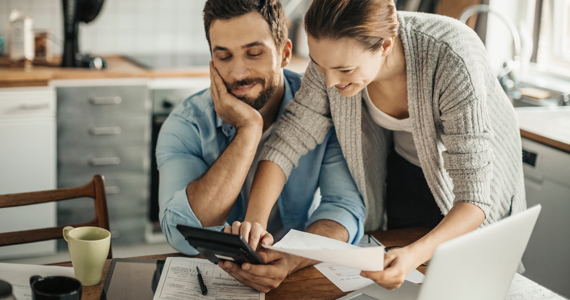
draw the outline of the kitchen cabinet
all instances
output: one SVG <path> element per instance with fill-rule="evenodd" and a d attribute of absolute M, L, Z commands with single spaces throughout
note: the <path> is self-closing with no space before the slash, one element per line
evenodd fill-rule
<path fill-rule="evenodd" d="M 522 141 L 525 182 L 527 205 L 530 207 L 537 204 L 542 204 L 542 209 L 522 260 L 526 270 L 524 276 L 566 297 L 570 297 L 570 286 L 568 282 L 570 274 L 570 153 L 563 151 L 523 138 Z"/>
<path fill-rule="evenodd" d="M 58 169 L 58 184 L 60 188 L 82 185 L 89 181 L 94 174 L 102 174 L 105 178 L 105 182 L 111 231 L 114 245 L 143 243 L 148 210 L 148 194 L 150 159 L 150 136 L 151 108 L 146 80 L 118 80 L 102 80 L 77 81 L 69 84 L 63 81 L 57 83 Z M 61 202 L 58 209 L 58 220 L 62 224 L 89 221 L 92 217 L 93 202 L 89 199 L 81 199 L 72 203 Z M 66 245 L 63 241 L 59 247 L 65 249 Z"/>
<path fill-rule="evenodd" d="M 54 87 L 42 87 L 40 88 L 0 88 L 0 194 L 7 194 L 56 189 L 56 96 Z M 56 226 L 56 203 L 46 203 L 35 205 L 0 209 L 0 232 L 8 232 Z M 49 254 L 56 252 L 55 240 L 36 243 L 3 247 L 0 251 L 0 258 L 8 258 Z"/>

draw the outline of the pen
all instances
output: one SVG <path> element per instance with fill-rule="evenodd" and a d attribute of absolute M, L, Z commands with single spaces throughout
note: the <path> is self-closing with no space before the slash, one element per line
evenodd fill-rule
<path fill-rule="evenodd" d="M 208 290 L 203 280 L 203 278 L 198 267 L 196 266 L 198 273 L 197 275 L 201 290 L 203 295 L 207 295 Z"/>

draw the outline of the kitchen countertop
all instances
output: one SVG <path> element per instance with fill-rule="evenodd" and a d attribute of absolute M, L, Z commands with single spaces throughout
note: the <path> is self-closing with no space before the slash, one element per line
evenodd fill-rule
<path fill-rule="evenodd" d="M 49 66 L 34 66 L 29 71 L 22 68 L 8 67 L 8 57 L 0 57 L 0 87 L 15 87 L 48 86 L 51 80 L 80 79 L 144 78 L 193 77 L 205 77 L 209 76 L 208 68 L 197 68 L 177 70 L 149 70 L 142 68 L 120 56 L 106 56 L 109 67 L 103 70 L 96 70 L 73 68 L 58 68 L 59 62 Z M 525 107 L 516 109 L 519 121 L 521 136 L 566 152 L 570 153 L 570 107 L 556 107 L 552 108 L 544 107 Z M 299 72 L 304 72 L 309 60 L 298 56 L 294 56 L 287 68 Z"/>
<path fill-rule="evenodd" d="M 516 109 L 519 121 L 519 125 L 522 137 L 538 142 L 565 152 L 570 153 L 570 107 L 525 107 Z"/>
<path fill-rule="evenodd" d="M 209 76 L 209 72 L 208 68 L 200 68 L 168 70 L 148 70 L 140 67 L 134 64 L 120 56 L 104 56 L 107 62 L 109 67 L 103 70 L 97 70 L 74 68 L 60 68 L 58 62 L 50 65 L 35 65 L 29 70 L 24 70 L 23 68 L 9 67 L 9 62 L 7 57 L 0 57 L 0 87 L 16 87 L 47 86 L 51 80 L 79 79 L 98 79 L 121 78 L 155 78 L 178 77 L 205 77 Z M 293 56 L 292 60 L 287 68 L 297 72 L 304 72 L 308 64 L 309 60 L 298 56 Z"/>

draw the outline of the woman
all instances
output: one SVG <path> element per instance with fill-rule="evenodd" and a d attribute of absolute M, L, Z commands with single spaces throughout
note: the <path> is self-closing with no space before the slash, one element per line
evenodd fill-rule
<path fill-rule="evenodd" d="M 311 62 L 304 76 L 302 86 L 277 126 L 276 134 L 266 145 L 257 171 L 245 220 L 266 225 L 268 215 L 291 170 L 302 155 L 322 141 L 330 126 L 334 125 L 347 163 L 367 207 L 366 231 L 380 230 L 386 220 L 388 229 L 420 226 L 433 228 L 427 235 L 409 246 L 392 250 L 385 255 L 385 271 L 361 273 L 387 289 L 398 288 L 409 272 L 429 259 L 439 244 L 526 208 L 523 180 L 520 135 L 514 109 L 501 88 L 490 67 L 483 44 L 470 28 L 451 18 L 420 13 L 396 12 L 393 0 L 314 0 L 305 17 Z"/>

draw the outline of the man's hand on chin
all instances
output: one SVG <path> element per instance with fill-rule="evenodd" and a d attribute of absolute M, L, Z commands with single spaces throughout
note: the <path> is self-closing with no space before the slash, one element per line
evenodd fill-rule
<path fill-rule="evenodd" d="M 299 257 L 276 251 L 267 249 L 258 253 L 260 257 L 267 265 L 256 265 L 245 263 L 240 266 L 229 261 L 217 263 L 220 267 L 243 284 L 253 288 L 261 292 L 266 293 L 278 287 L 287 276 L 295 271 L 303 259 Z"/>

